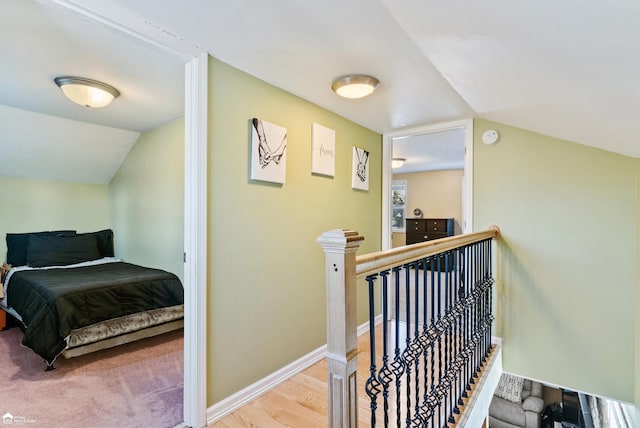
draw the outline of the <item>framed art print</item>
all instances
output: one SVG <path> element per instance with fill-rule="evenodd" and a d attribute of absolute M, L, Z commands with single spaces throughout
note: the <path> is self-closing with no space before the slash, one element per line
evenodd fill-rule
<path fill-rule="evenodd" d="M 286 176 L 286 157 L 287 129 L 270 123 L 254 117 L 251 121 L 252 138 L 251 159 L 251 179 L 284 184 Z"/>
<path fill-rule="evenodd" d="M 369 191 L 369 152 L 361 148 L 354 146 L 353 148 L 352 171 L 352 188 Z"/>
<path fill-rule="evenodd" d="M 320 174 L 333 177 L 335 174 L 335 130 L 323 126 L 313 122 L 312 127 L 312 150 L 311 173 Z"/>

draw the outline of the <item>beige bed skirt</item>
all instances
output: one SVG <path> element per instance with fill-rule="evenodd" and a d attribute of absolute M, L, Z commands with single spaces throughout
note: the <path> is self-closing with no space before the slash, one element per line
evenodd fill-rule
<path fill-rule="evenodd" d="M 69 358 L 112 347 L 182 328 L 184 324 L 184 304 L 169 307 L 151 310 L 108 320 L 72 331 L 67 339 L 68 348 L 61 354 L 65 357 Z"/>

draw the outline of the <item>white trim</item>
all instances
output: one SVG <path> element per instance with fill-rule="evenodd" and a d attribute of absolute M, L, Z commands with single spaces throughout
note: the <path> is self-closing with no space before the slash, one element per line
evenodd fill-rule
<path fill-rule="evenodd" d="M 207 261 L 207 150 L 208 54 L 203 53 L 185 65 L 185 213 L 184 236 L 185 260 L 184 268 L 185 284 L 185 318 L 184 387 L 183 404 L 185 424 L 195 427 L 202 427 L 206 425 L 206 408 L 207 378 L 206 361 L 207 349 L 206 345 L 207 335 L 206 331 Z"/>
<path fill-rule="evenodd" d="M 391 165 L 392 155 L 392 144 L 394 138 L 444 131 L 461 128 L 465 129 L 465 147 L 467 151 L 465 158 L 465 176 L 464 185 L 467 187 L 463 193 L 465 198 L 463 205 L 466 209 L 463 213 L 463 222 L 462 229 L 463 233 L 468 233 L 472 231 L 473 223 L 472 218 L 473 206 L 473 121 L 472 118 L 450 122 L 401 130 L 383 134 L 382 163 L 382 250 L 391 249 L 391 224 L 390 220 L 391 204 L 390 198 L 391 190 L 391 183 L 393 174 Z"/>
<path fill-rule="evenodd" d="M 462 233 L 464 234 L 473 232 L 473 139 L 474 135 L 473 120 L 468 120 L 465 130 L 465 150 L 464 165 L 463 188 L 463 199 L 462 204 L 463 208 L 462 217 Z"/>
<path fill-rule="evenodd" d="M 359 326 L 357 330 L 357 335 L 360 336 L 368 332 L 369 330 L 369 322 L 367 321 Z M 383 320 L 382 315 L 383 314 L 380 314 L 375 317 L 374 321 L 374 325 L 377 326 L 381 324 Z"/>
<path fill-rule="evenodd" d="M 503 371 L 502 366 L 502 348 L 498 346 L 494 350 L 484 369 L 480 378 L 476 380 L 476 384 L 473 392 L 465 406 L 458 422 L 456 426 L 462 428 L 467 427 L 474 428 L 483 426 L 483 422 L 488 418 L 489 407 L 501 375 Z"/>
<path fill-rule="evenodd" d="M 440 123 L 431 125 L 414 127 L 386 133 L 383 134 L 385 139 L 387 140 L 400 137 L 404 137 L 451 130 L 463 128 L 467 128 L 472 124 L 473 120 L 471 119 L 464 119 L 453 121 Z"/>
<path fill-rule="evenodd" d="M 135 41 L 142 41 L 185 62 L 200 54 L 204 50 L 190 43 L 184 39 L 161 27 L 147 18 L 142 17 L 127 7 L 113 2 L 93 1 L 90 6 L 84 6 L 73 0 L 35 0 L 51 8 L 74 14 L 84 18 L 88 18 L 96 23 L 109 29 L 113 29 Z"/>
<path fill-rule="evenodd" d="M 207 409 L 207 424 L 211 424 L 219 420 L 245 405 L 314 364 L 318 363 L 325 358 L 330 358 L 331 356 L 327 354 L 327 346 L 324 345 L 319 348 L 307 354 L 295 361 L 249 386 L 213 405 Z M 357 333 L 358 337 L 369 332 L 369 323 L 368 321 L 358 326 Z M 382 321 L 382 315 L 378 315 L 375 319 L 375 326 L 379 325 Z"/>
<path fill-rule="evenodd" d="M 382 250 L 384 250 L 392 248 L 391 213 L 392 206 L 391 203 L 391 188 L 393 172 L 392 171 L 392 139 L 389 135 L 383 134 L 382 159 L 382 231 Z"/>
<path fill-rule="evenodd" d="M 212 424 L 255 399 L 314 364 L 320 361 L 325 357 L 327 346 L 325 345 L 319 348 L 249 386 L 228 397 L 208 408 L 207 413 L 207 423 Z"/>

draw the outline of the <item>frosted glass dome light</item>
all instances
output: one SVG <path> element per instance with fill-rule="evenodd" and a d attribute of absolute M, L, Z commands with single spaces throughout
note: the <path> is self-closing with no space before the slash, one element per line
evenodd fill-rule
<path fill-rule="evenodd" d="M 120 95 L 119 91 L 113 87 L 105 83 L 90 79 L 80 77 L 68 76 L 54 78 L 54 81 L 60 88 L 66 97 L 73 102 L 86 107 L 95 108 L 100 108 L 105 107 Z"/>

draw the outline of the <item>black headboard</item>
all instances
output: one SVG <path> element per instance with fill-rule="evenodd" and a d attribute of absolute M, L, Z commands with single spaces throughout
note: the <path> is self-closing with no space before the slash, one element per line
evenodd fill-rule
<path fill-rule="evenodd" d="M 101 231 L 77 234 L 75 230 L 66 230 L 20 233 L 7 233 L 6 237 L 7 249 L 7 255 L 6 262 L 13 266 L 22 266 L 27 264 L 27 256 L 29 236 L 52 236 L 65 237 L 81 235 L 91 236 L 95 237 L 97 248 L 101 257 L 114 257 L 114 246 L 113 231 L 110 229 L 101 230 Z"/>

